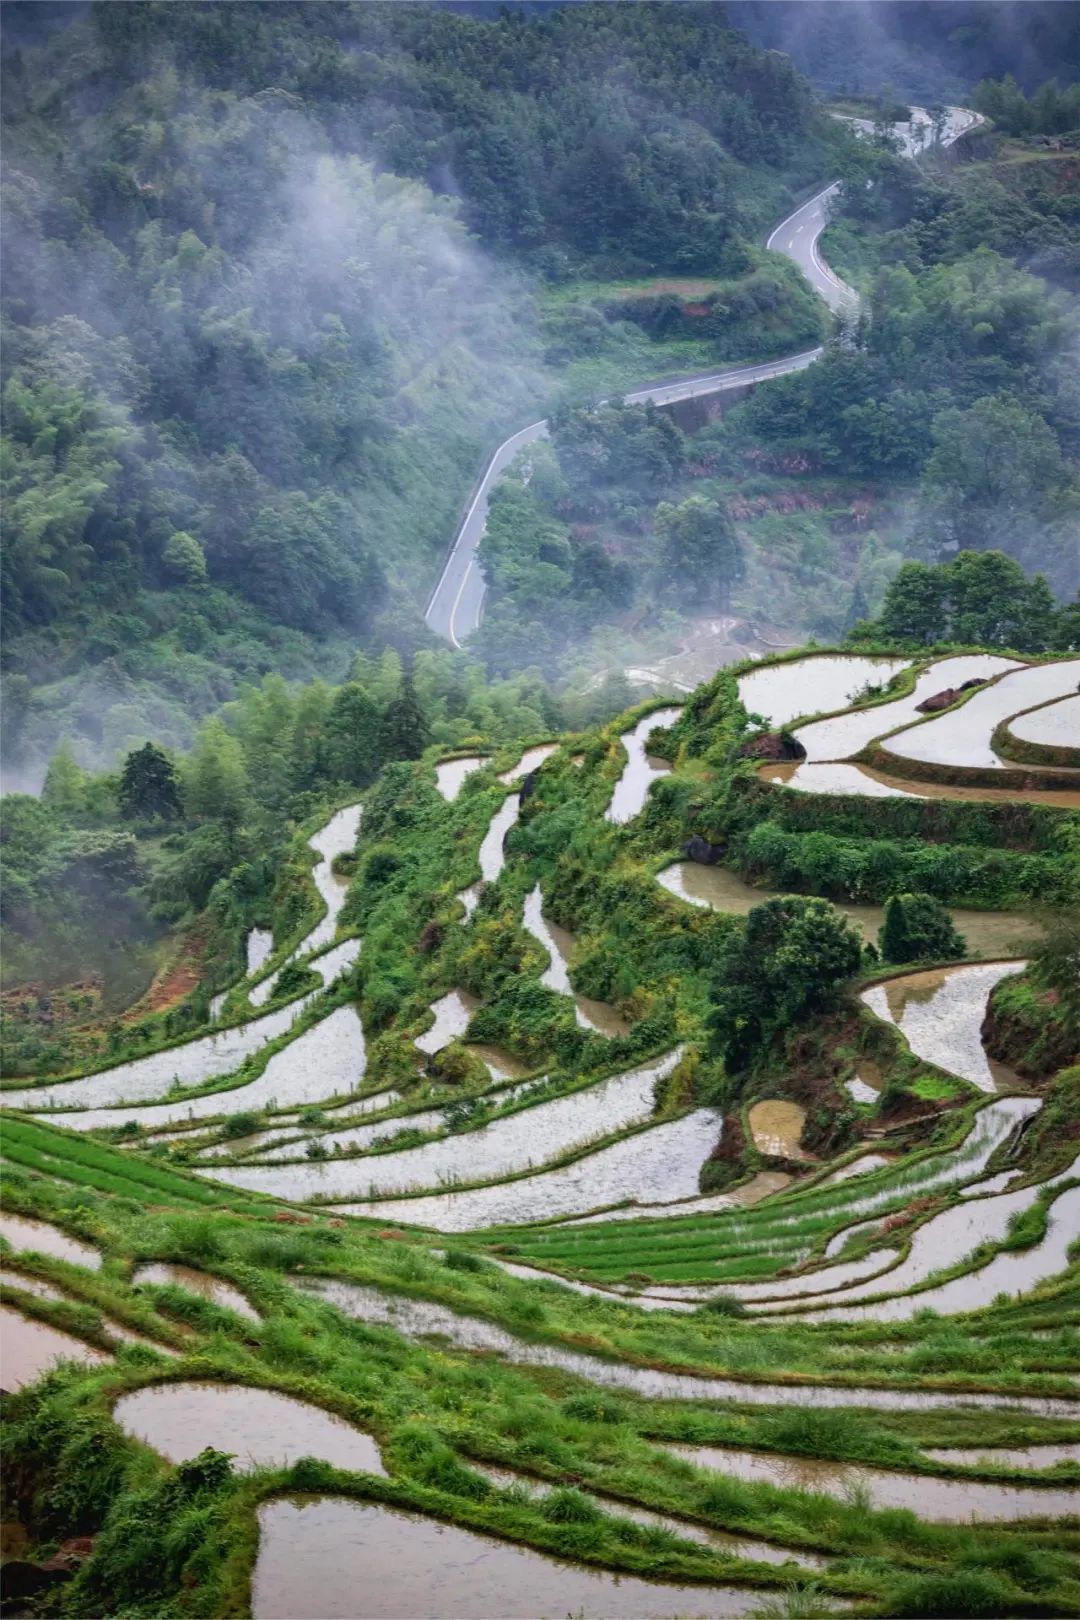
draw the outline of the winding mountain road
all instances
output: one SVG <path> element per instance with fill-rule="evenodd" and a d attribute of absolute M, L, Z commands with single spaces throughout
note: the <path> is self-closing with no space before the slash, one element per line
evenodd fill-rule
<path fill-rule="evenodd" d="M 428 627 L 458 648 L 479 625 L 486 585 L 475 554 L 485 530 L 490 492 L 496 481 L 523 448 L 547 436 L 547 420 L 540 419 L 516 432 L 499 445 L 486 466 L 424 615 Z M 829 219 L 829 201 L 839 190 L 839 182 L 832 182 L 786 217 L 772 230 L 765 247 L 789 257 L 834 314 L 857 305 L 857 293 L 832 272 L 819 254 L 817 243 Z M 762 363 L 698 374 L 683 380 L 649 384 L 624 396 L 627 403 L 667 404 L 724 391 L 801 370 L 819 358 L 824 349 L 820 346 Z M 912 157 L 925 147 L 930 126 L 929 114 L 914 107 L 912 124 L 895 126 L 905 154 Z M 941 132 L 941 145 L 949 145 L 980 119 L 976 114 L 960 108 L 949 108 Z"/>

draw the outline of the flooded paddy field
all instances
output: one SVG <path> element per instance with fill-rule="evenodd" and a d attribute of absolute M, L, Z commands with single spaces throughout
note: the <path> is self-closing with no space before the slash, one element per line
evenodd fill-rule
<path fill-rule="evenodd" d="M 0 1306 L 0 1345 L 2 1349 L 2 1370 L 3 1388 L 16 1390 L 35 1381 L 58 1361 L 73 1360 L 92 1365 L 103 1365 L 111 1359 L 105 1352 L 43 1322 L 24 1315 L 9 1305 Z"/>
<path fill-rule="evenodd" d="M 853 700 L 869 685 L 882 687 L 909 664 L 910 660 L 827 654 L 804 657 L 764 666 L 740 677 L 738 683 L 740 699 L 748 712 L 761 716 L 771 729 L 787 727 L 799 717 L 836 711 Z"/>
<path fill-rule="evenodd" d="M 771 1484 L 844 1498 L 859 1490 L 866 1492 L 873 1508 L 907 1508 L 930 1520 L 955 1522 L 1072 1516 L 1078 1509 L 1076 1489 L 1009 1485 L 939 1478 L 929 1475 L 807 1458 L 727 1448 L 679 1446 L 675 1453 L 698 1466 L 750 1482 Z"/>
<path fill-rule="evenodd" d="M 303 1457 L 313 1457 L 345 1470 L 380 1475 L 386 1474 L 376 1441 L 337 1416 L 273 1390 L 242 1385 L 201 1382 L 172 1382 L 152 1385 L 121 1397 L 114 1409 L 115 1421 L 126 1431 L 174 1463 L 190 1461 L 208 1447 L 227 1453 L 240 1470 L 288 1466 Z"/>
<path fill-rule="evenodd" d="M 659 871 L 657 881 L 669 892 L 688 903 L 744 917 L 753 908 L 781 891 L 751 884 L 729 868 L 719 865 L 709 866 L 690 861 L 678 861 Z M 969 954 L 976 957 L 1009 955 L 1028 946 L 1043 933 L 1037 921 L 1017 912 L 951 907 L 949 911 L 958 930 L 966 940 Z M 884 905 L 838 901 L 833 902 L 869 942 L 874 943 L 884 922 Z"/>
<path fill-rule="evenodd" d="M 654 1112 L 656 1084 L 675 1066 L 681 1054 L 677 1051 L 653 1063 L 493 1120 L 475 1129 L 415 1147 L 337 1163 L 331 1161 L 277 1168 L 244 1167 L 208 1171 L 218 1182 L 305 1202 L 316 1195 L 341 1202 L 346 1199 L 435 1187 L 456 1181 L 491 1181 L 523 1171 L 588 1144 L 591 1139 L 646 1122 Z"/>
<path fill-rule="evenodd" d="M 259 1508 L 259 1552 L 253 1580 L 252 1613 L 256 1620 L 296 1620 L 297 1615 L 316 1612 L 321 1620 L 355 1620 L 359 1586 L 366 1620 L 486 1620 L 497 1613 L 504 1620 L 534 1620 L 537 1615 L 589 1614 L 591 1620 L 682 1620 L 750 1614 L 758 1602 L 752 1590 L 706 1585 L 670 1585 L 559 1561 L 525 1547 L 396 1509 L 332 1497 L 306 1501 L 276 1500 Z"/>
<path fill-rule="evenodd" d="M 991 737 L 998 724 L 1039 704 L 1074 693 L 1080 680 L 1080 659 L 1070 659 L 1027 667 L 1004 674 L 985 688 L 978 690 L 962 705 L 888 737 L 887 748 L 892 755 L 929 764 L 952 765 L 986 769 L 1000 768 L 1005 764 L 992 749 Z"/>
<path fill-rule="evenodd" d="M 648 737 L 655 730 L 672 725 L 681 713 L 680 706 L 657 709 L 646 716 L 630 731 L 622 735 L 622 741 L 627 753 L 627 762 L 615 788 L 605 816 L 609 822 L 620 825 L 632 820 L 643 808 L 652 782 L 660 776 L 669 774 L 671 767 L 667 762 L 648 754 L 646 746 Z"/>

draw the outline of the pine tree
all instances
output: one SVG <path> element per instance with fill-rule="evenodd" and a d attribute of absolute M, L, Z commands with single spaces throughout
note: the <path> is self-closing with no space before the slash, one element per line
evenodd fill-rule
<path fill-rule="evenodd" d="M 399 691 L 387 708 L 383 717 L 380 740 L 382 756 L 386 760 L 418 758 L 430 742 L 430 729 L 417 698 L 411 672 L 407 670 L 402 676 Z"/>
<path fill-rule="evenodd" d="M 169 819 L 179 816 L 181 812 L 178 777 L 175 768 L 163 750 L 149 742 L 143 747 L 128 754 L 124 762 L 118 794 L 121 812 L 125 818 L 156 816 Z"/>

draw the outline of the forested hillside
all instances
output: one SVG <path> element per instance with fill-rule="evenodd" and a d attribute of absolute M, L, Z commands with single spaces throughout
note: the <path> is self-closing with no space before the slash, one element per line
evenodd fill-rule
<path fill-rule="evenodd" d="M 134 738 L 187 742 L 194 718 L 264 671 L 342 674 L 355 644 L 416 644 L 420 613 L 471 480 L 493 437 L 555 394 L 813 342 L 822 317 L 793 268 L 765 260 L 753 243 L 793 190 L 817 178 L 844 137 L 785 59 L 753 51 L 713 6 L 568 8 L 538 19 L 458 16 L 412 5 L 94 6 L 29 49 L 19 28 L 4 60 L 5 578 L 9 761 L 30 769 L 67 732 L 86 757 L 110 761 Z M 703 273 L 752 290 L 708 336 L 659 355 L 650 333 L 574 292 L 579 279 L 658 272 Z M 555 305 L 536 301 L 543 285 L 567 289 Z"/>

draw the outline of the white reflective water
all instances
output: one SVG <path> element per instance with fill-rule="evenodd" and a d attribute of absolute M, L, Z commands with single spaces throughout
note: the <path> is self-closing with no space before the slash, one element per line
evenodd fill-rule
<path fill-rule="evenodd" d="M 902 975 L 869 988 L 859 997 L 877 1016 L 897 1027 L 915 1055 L 966 1080 L 984 1092 L 1015 1084 L 1014 1074 L 988 1057 L 982 1044 L 981 1029 L 991 991 L 1001 980 L 1019 973 L 1025 965 L 1024 961 L 949 968 Z"/>
<path fill-rule="evenodd" d="M 634 818 L 643 808 L 652 782 L 659 776 L 669 774 L 671 767 L 664 761 L 649 756 L 645 745 L 652 731 L 672 725 L 681 713 L 681 707 L 674 706 L 652 711 L 621 737 L 628 757 L 605 815 L 608 821 L 615 824 L 623 824 Z"/>
<path fill-rule="evenodd" d="M 496 1185 L 459 1192 L 451 1191 L 414 1198 L 342 1205 L 343 1212 L 457 1232 L 498 1225 L 525 1223 L 565 1214 L 576 1214 L 631 1198 L 653 1203 L 661 1198 L 691 1197 L 696 1192 L 701 1165 L 717 1141 L 721 1122 L 720 1114 L 710 1109 L 700 1109 L 680 1119 L 653 1126 L 565 1166 Z"/>
<path fill-rule="evenodd" d="M 786 727 L 796 718 L 838 710 L 853 700 L 869 684 L 885 686 L 892 677 L 910 664 L 910 660 L 832 654 L 814 655 L 760 667 L 740 677 L 738 683 L 740 699 L 748 712 L 762 716 L 770 728 Z"/>
<path fill-rule="evenodd" d="M 1059 1194 L 1050 1208 L 1045 1237 L 1031 1248 L 1001 1252 L 986 1264 L 938 1286 L 865 1305 L 847 1305 L 845 1301 L 876 1293 L 896 1295 L 968 1256 L 983 1243 L 1001 1242 L 1006 1236 L 1010 1219 L 1032 1205 L 1041 1189 L 1032 1187 L 955 1205 L 916 1230 L 908 1258 L 876 1283 L 869 1282 L 846 1292 L 834 1308 L 800 1312 L 800 1319 L 839 1321 L 906 1321 L 925 1309 L 949 1315 L 986 1308 L 1000 1295 L 1022 1295 L 1066 1268 L 1068 1248 L 1080 1230 L 1080 1186 Z M 1076 1165 L 1045 1185 L 1076 1173 Z"/>
<path fill-rule="evenodd" d="M 582 1147 L 597 1136 L 613 1134 L 651 1117 L 656 1083 L 674 1067 L 682 1052 L 678 1049 L 654 1063 L 494 1120 L 476 1129 L 457 1133 L 416 1147 L 366 1158 L 265 1167 L 251 1166 L 208 1171 L 216 1181 L 281 1198 L 304 1201 L 314 1196 L 341 1201 L 474 1181 L 483 1181 L 512 1175 Z M 384 1127 L 386 1134 L 409 1123 L 407 1116 Z"/>
<path fill-rule="evenodd" d="M 246 977 L 251 977 L 261 968 L 273 950 L 273 933 L 269 930 L 255 927 L 250 930 L 246 940 Z M 216 1020 L 232 987 L 215 995 L 210 1001 L 210 1015 L 212 1020 Z"/>
<path fill-rule="evenodd" d="M 1057 700 L 1027 713 L 1018 715 L 1010 721 L 1008 728 L 1013 737 L 1042 746 L 1054 746 L 1080 748 L 1080 693 Z"/>
<path fill-rule="evenodd" d="M 1024 1410 L 1046 1416 L 1074 1416 L 1078 1403 L 1051 1397 L 853 1387 L 811 1383 L 761 1383 L 667 1371 L 604 1359 L 559 1345 L 521 1340 L 494 1323 L 458 1313 L 442 1305 L 339 1280 L 319 1278 L 306 1281 L 300 1286 L 357 1319 L 391 1326 L 407 1337 L 442 1336 L 461 1349 L 498 1352 L 514 1363 L 558 1368 L 600 1386 L 623 1389 L 652 1398 L 735 1402 L 752 1405 L 867 1408 L 882 1410 L 926 1410 L 972 1406 Z"/>
<path fill-rule="evenodd" d="M 49 1108 L 72 1109 L 99 1108 L 163 1098 L 174 1086 L 194 1087 L 231 1072 L 268 1042 L 285 1033 L 318 992 L 312 992 L 255 1020 L 146 1056 L 91 1075 L 41 1086 L 0 1091 L 0 1101 L 4 1106 L 32 1110 Z"/>
<path fill-rule="evenodd" d="M 999 759 L 991 747 L 991 736 L 999 722 L 1041 703 L 1075 692 L 1080 681 L 1080 658 L 1026 667 L 1007 673 L 989 687 L 976 691 L 961 708 L 949 711 L 888 738 L 887 748 L 895 756 L 936 764 L 995 769 L 1009 763 Z"/>
<path fill-rule="evenodd" d="M 512 794 L 507 796 L 493 817 L 479 848 L 478 859 L 481 871 L 481 881 L 470 885 L 456 895 L 465 908 L 466 920 L 471 917 L 479 901 L 484 885 L 497 880 L 505 863 L 504 843 L 508 832 L 517 822 L 520 811 L 520 795 Z"/>
<path fill-rule="evenodd" d="M 629 1026 L 613 1006 L 575 994 L 570 980 L 569 959 L 574 944 L 573 936 L 566 930 L 548 921 L 543 915 L 541 890 L 538 883 L 525 898 L 523 910 L 523 926 L 549 955 L 549 965 L 541 975 L 540 982 L 557 993 L 573 997 L 577 1024 L 608 1037 L 627 1034 Z"/>
<path fill-rule="evenodd" d="M 430 1006 L 434 1021 L 429 1029 L 417 1037 L 414 1044 L 423 1052 L 432 1055 L 441 1050 L 453 1040 L 464 1034 L 473 1013 L 479 1005 L 479 999 L 468 992 L 453 988 Z"/>
<path fill-rule="evenodd" d="M 170 1102 L 121 1109 L 109 1108 L 88 1109 L 58 1117 L 58 1122 L 70 1129 L 83 1130 L 121 1124 L 133 1118 L 146 1129 L 238 1113 L 311 1104 L 356 1090 L 364 1076 L 366 1061 L 364 1034 L 358 1013 L 351 1004 L 339 1007 L 270 1057 L 262 1074 L 249 1083 L 187 1099 L 180 1095 Z M 266 1023 L 281 1016 L 275 1012 L 259 1022 Z"/>
<path fill-rule="evenodd" d="M 1007 670 L 1020 667 L 1017 661 L 995 655 L 977 654 L 937 660 L 918 676 L 910 695 L 864 709 L 858 709 L 801 727 L 794 734 L 805 750 L 807 761 L 845 760 L 859 752 L 873 740 L 919 718 L 918 704 L 948 688 L 957 689 L 970 679 L 986 680 Z"/>
<path fill-rule="evenodd" d="M 333 863 L 338 856 L 350 853 L 355 849 L 362 813 L 362 805 L 356 804 L 338 811 L 308 842 L 318 858 L 311 875 L 316 888 L 326 907 L 323 917 L 275 971 L 251 990 L 249 1000 L 255 1006 L 262 1005 L 271 995 L 284 966 L 321 950 L 332 942 L 337 931 L 338 919 L 347 894 L 348 881 L 340 878 L 333 872 Z"/>
<path fill-rule="evenodd" d="M 779 767 L 774 774 L 771 770 L 766 779 L 775 781 L 790 789 L 824 795 L 844 795 L 857 794 L 863 797 L 880 798 L 891 797 L 922 798 L 930 795 L 919 792 L 911 783 L 903 788 L 889 781 L 875 777 L 855 764 L 823 762 L 801 762 L 792 766 Z"/>
<path fill-rule="evenodd" d="M 557 751 L 559 744 L 552 742 L 531 747 L 525 750 L 518 762 L 512 769 L 503 773 L 499 777 L 500 782 L 509 785 L 519 780 L 539 767 L 543 762 Z"/>
<path fill-rule="evenodd" d="M 439 762 L 435 767 L 436 781 L 438 790 L 448 802 L 453 802 L 457 797 L 465 780 L 468 776 L 488 763 L 488 756 L 474 755 Z"/>

